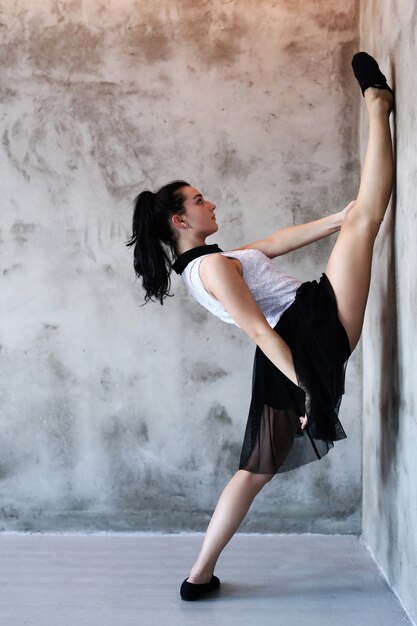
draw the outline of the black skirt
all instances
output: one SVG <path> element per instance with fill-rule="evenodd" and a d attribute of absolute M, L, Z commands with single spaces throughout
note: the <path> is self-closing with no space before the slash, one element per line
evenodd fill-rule
<path fill-rule="evenodd" d="M 341 400 L 344 393 L 346 365 L 351 352 L 347 333 L 339 319 L 334 289 L 324 272 L 319 281 L 303 282 L 298 289 L 294 302 L 285 310 L 274 329 L 287 343 L 292 353 L 298 384 L 297 386 L 275 366 L 257 345 L 254 359 L 252 381 L 252 396 L 240 459 L 239 468 L 255 473 L 270 474 L 280 473 L 291 470 L 323 457 L 334 446 L 333 442 L 347 437 L 338 417 Z M 306 428 L 302 430 L 299 418 L 305 415 L 309 418 Z"/>

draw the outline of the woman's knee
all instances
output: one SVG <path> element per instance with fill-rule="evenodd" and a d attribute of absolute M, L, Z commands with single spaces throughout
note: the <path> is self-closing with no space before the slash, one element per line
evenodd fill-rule
<path fill-rule="evenodd" d="M 348 229 L 350 230 L 354 230 L 358 236 L 364 235 L 374 239 L 378 233 L 382 222 L 379 216 L 374 215 L 372 212 L 364 210 L 360 205 L 354 207 L 345 217 L 341 228 L 344 230 Z"/>
<path fill-rule="evenodd" d="M 242 469 L 238 471 L 241 472 L 243 478 L 250 484 L 262 488 L 266 484 L 273 478 L 275 474 L 269 474 L 257 473 L 251 472 L 247 470 Z"/>

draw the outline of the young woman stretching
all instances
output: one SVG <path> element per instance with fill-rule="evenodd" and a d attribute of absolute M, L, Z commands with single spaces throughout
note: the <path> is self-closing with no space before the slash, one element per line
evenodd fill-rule
<path fill-rule="evenodd" d="M 188 577 L 181 585 L 180 593 L 183 600 L 195 600 L 219 587 L 220 581 L 213 573 L 219 555 L 239 527 L 256 495 L 276 473 L 287 471 L 321 458 L 333 447 L 333 442 L 347 437 L 338 417 L 344 386 L 346 364 L 360 337 L 370 283 L 373 246 L 390 198 L 393 182 L 393 158 L 389 119 L 394 103 L 393 93 L 374 59 L 363 51 L 353 56 L 352 66 L 365 100 L 369 118 L 369 134 L 364 166 L 357 198 L 341 212 L 304 224 L 279 230 L 268 237 L 225 252 L 216 244 L 206 244 L 205 239 L 219 230 L 213 210 L 217 207 L 186 181 L 174 181 L 164 186 L 156 194 L 145 190 L 136 198 L 133 220 L 133 234 L 127 245 L 134 245 L 134 270 L 142 278 L 146 302 L 155 295 L 163 305 L 163 297 L 169 295 L 171 267 L 181 276 L 188 290 L 203 306 L 226 322 L 236 324 L 256 343 L 251 401 L 238 470 L 229 482 L 220 497 L 208 527 L 200 553 Z M 325 237 L 340 230 L 321 280 L 302 282 L 280 271 L 271 259 Z M 168 252 L 176 259 L 173 263 Z"/>

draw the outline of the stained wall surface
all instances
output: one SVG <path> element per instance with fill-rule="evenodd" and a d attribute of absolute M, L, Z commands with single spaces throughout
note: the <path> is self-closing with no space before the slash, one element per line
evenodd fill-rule
<path fill-rule="evenodd" d="M 331 0 L 315 2 L 254 0 L 199 2 L 182 0 L 105 2 L 39 0 L 25 4 L 4 0 L 1 11 L 1 198 L 2 310 L 1 345 L 0 530 L 204 530 L 221 490 L 236 470 L 249 406 L 254 344 L 236 327 L 222 323 L 189 297 L 178 275 L 172 274 L 172 298 L 142 306 L 144 292 L 133 271 L 131 250 L 124 246 L 131 232 L 132 200 L 144 188 L 154 189 L 177 177 L 189 181 L 217 204 L 218 231 L 207 241 L 228 249 L 264 237 L 284 226 L 315 219 L 341 209 L 356 196 L 359 171 L 357 120 L 361 96 L 349 64 L 357 45 L 357 14 L 354 2 Z M 360 533 L 361 517 L 360 345 L 348 365 L 346 396 L 339 416 L 349 436 L 321 460 L 273 479 L 258 496 L 241 530 Z M 336 235 L 274 261 L 302 280 L 319 279 L 335 239 Z"/>
<path fill-rule="evenodd" d="M 417 385 L 416 326 L 417 292 L 416 270 L 417 262 L 416 232 L 417 210 L 417 118 L 416 114 L 417 86 L 414 79 L 417 50 L 417 5 L 411 0 L 402 2 L 365 0 L 361 3 L 360 26 L 361 48 L 376 57 L 389 83 L 394 85 L 396 93 L 396 112 L 390 119 L 395 144 L 396 166 L 396 184 L 389 208 L 376 241 L 372 283 L 363 336 L 364 405 L 363 426 L 363 536 L 415 621 L 417 617 L 416 583 L 417 579 L 417 457 L 416 453 L 417 431 Z M 364 117 L 362 119 L 362 155 L 367 135 Z"/>

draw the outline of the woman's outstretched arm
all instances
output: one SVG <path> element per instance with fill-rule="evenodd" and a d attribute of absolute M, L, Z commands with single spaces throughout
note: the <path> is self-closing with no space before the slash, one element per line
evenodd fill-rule
<path fill-rule="evenodd" d="M 226 310 L 239 327 L 244 331 L 251 340 L 255 342 L 276 367 L 296 385 L 298 385 L 291 350 L 285 341 L 272 329 L 254 298 L 245 281 L 234 264 L 227 257 L 216 254 L 207 256 L 204 260 L 205 264 L 203 284 L 223 305 Z"/>
<path fill-rule="evenodd" d="M 322 218 L 303 224 L 280 229 L 269 236 L 265 238 L 246 245 L 238 249 L 252 248 L 260 250 L 268 257 L 273 258 L 284 254 L 305 246 L 339 231 L 346 215 L 353 206 L 356 201 L 351 201 L 343 210 Z"/>

